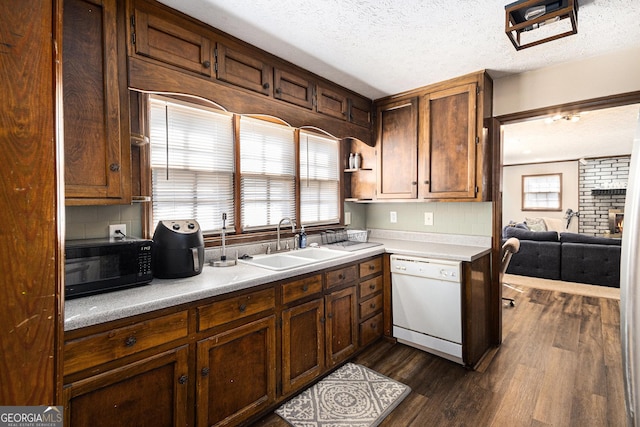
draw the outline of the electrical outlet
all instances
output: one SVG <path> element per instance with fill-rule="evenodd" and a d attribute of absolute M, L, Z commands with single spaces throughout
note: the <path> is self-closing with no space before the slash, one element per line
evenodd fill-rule
<path fill-rule="evenodd" d="M 428 226 L 432 226 L 433 224 L 433 212 L 425 212 L 424 215 L 424 225 Z"/>
<path fill-rule="evenodd" d="M 345 212 L 344 223 L 344 225 L 350 225 L 351 223 L 351 212 Z"/>
<path fill-rule="evenodd" d="M 120 239 L 125 237 L 126 233 L 126 224 L 118 224 L 114 225 L 109 225 L 109 238 L 116 239 Z M 118 233 L 119 230 L 122 234 Z"/>
<path fill-rule="evenodd" d="M 390 214 L 390 222 L 393 223 L 397 223 L 397 212 L 393 211 L 391 211 Z"/>

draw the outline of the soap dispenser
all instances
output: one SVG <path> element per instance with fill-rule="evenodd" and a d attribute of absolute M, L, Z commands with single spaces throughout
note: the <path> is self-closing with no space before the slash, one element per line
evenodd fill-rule
<path fill-rule="evenodd" d="M 302 249 L 306 248 L 307 244 L 307 236 L 303 226 L 302 225 L 299 237 L 299 248 Z"/>

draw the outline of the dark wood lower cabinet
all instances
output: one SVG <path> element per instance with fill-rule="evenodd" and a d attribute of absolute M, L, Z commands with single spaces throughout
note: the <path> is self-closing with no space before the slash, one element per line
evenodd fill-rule
<path fill-rule="evenodd" d="M 181 426 L 187 424 L 187 400 L 189 383 L 188 372 L 188 346 L 184 346 L 69 384 L 64 388 L 65 426 L 92 426 L 96 427 L 120 425 L 141 426 Z"/>
<path fill-rule="evenodd" d="M 324 358 L 325 350 L 324 339 L 324 302 L 322 298 L 313 300 L 282 311 L 282 393 L 286 394 L 307 384 L 322 373 L 325 367 Z"/>
<path fill-rule="evenodd" d="M 275 315 L 266 317 L 212 336 L 197 343 L 197 426 L 215 426 L 236 425 L 273 404 L 276 399 L 276 338 Z"/>
<path fill-rule="evenodd" d="M 333 292 L 325 296 L 326 304 L 326 344 L 327 366 L 330 367 L 334 366 L 345 360 L 355 352 L 357 348 L 357 307 L 356 290 L 355 285 L 344 289 Z"/>

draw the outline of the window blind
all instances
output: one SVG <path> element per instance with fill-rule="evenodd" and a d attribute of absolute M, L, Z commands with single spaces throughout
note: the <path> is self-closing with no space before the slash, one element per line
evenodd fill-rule
<path fill-rule="evenodd" d="M 303 225 L 334 223 L 339 222 L 339 185 L 340 181 L 338 140 L 308 132 L 300 131 L 300 203 L 301 221 Z"/>
<path fill-rule="evenodd" d="M 294 129 L 289 127 L 247 117 L 242 117 L 240 123 L 241 212 L 243 228 L 248 229 L 264 228 L 274 226 L 284 217 L 295 218 L 295 150 Z"/>
<path fill-rule="evenodd" d="M 153 226 L 154 230 L 159 220 L 184 219 L 196 219 L 204 232 L 214 232 L 222 229 L 222 213 L 227 213 L 227 231 L 234 231 L 234 144 L 232 115 L 218 112 L 202 107 L 158 97 L 150 97 L 150 144 L 152 179 L 152 196 Z"/>

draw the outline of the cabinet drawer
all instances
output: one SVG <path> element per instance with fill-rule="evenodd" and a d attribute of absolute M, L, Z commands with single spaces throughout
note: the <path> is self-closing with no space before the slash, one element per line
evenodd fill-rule
<path fill-rule="evenodd" d="M 374 341 L 382 335 L 383 329 L 383 314 L 379 312 L 379 314 L 365 321 L 361 322 L 359 326 L 360 338 L 360 343 L 362 347 Z"/>
<path fill-rule="evenodd" d="M 346 267 L 346 268 L 330 271 L 326 273 L 326 288 L 328 289 L 340 286 L 351 282 L 357 279 L 357 266 Z"/>
<path fill-rule="evenodd" d="M 302 76 L 283 70 L 276 68 L 274 71 L 274 97 L 281 100 L 309 109 L 313 108 L 313 91 L 314 85 L 311 80 Z"/>
<path fill-rule="evenodd" d="M 270 96 L 272 92 L 270 85 L 272 78 L 272 67 L 261 59 L 255 56 L 248 55 L 243 52 L 229 48 L 219 42 L 217 45 L 217 78 L 228 83 L 259 93 Z"/>
<path fill-rule="evenodd" d="M 362 299 L 368 296 L 377 292 L 381 291 L 383 286 L 383 280 L 382 276 L 378 276 L 371 279 L 365 281 L 359 284 L 360 292 L 360 298 Z"/>
<path fill-rule="evenodd" d="M 187 311 L 161 317 L 105 332 L 65 342 L 64 349 L 64 375 L 73 373 L 152 348 L 178 339 L 187 337 L 188 333 Z"/>
<path fill-rule="evenodd" d="M 383 258 L 379 257 L 374 259 L 360 263 L 359 268 L 360 278 L 368 276 L 375 274 L 378 274 L 382 272 L 382 259 Z"/>
<path fill-rule="evenodd" d="M 322 278 L 319 274 L 314 276 L 299 280 L 287 283 L 282 285 L 282 303 L 287 304 L 293 301 L 318 293 L 322 291 Z"/>
<path fill-rule="evenodd" d="M 271 288 L 215 302 L 198 308 L 198 330 L 201 331 L 235 320 L 255 314 L 275 307 L 275 291 L 273 287 Z"/>
<path fill-rule="evenodd" d="M 381 293 L 365 301 L 359 302 L 359 307 L 360 319 L 363 319 L 378 311 L 382 310 L 383 304 L 383 296 Z"/>

